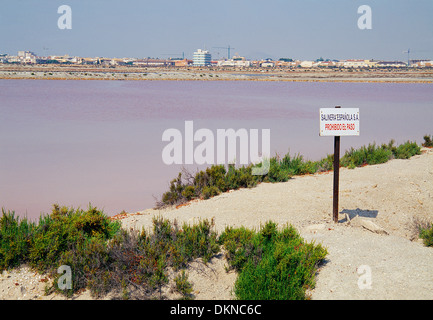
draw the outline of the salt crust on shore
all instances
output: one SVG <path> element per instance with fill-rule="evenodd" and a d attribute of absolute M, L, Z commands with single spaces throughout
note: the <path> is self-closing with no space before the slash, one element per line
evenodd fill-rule
<path fill-rule="evenodd" d="M 51 68 L 43 67 L 21 66 L 10 67 L 0 66 L 0 79 L 20 79 L 43 80 L 154 80 L 185 81 L 277 81 L 300 82 L 362 82 L 385 83 L 433 83 L 433 72 L 429 70 L 419 70 L 415 69 L 409 72 L 398 70 L 376 70 L 372 71 L 358 70 L 297 70 L 268 70 L 264 69 L 256 70 L 220 70 L 206 69 L 176 70 L 156 68 L 137 68 L 133 69 L 123 68 L 116 69 L 98 68 L 69 68 L 55 67 Z"/>
<path fill-rule="evenodd" d="M 423 149 L 423 154 L 407 160 L 393 160 L 385 164 L 360 168 L 352 170 L 343 168 L 340 173 L 340 215 L 338 224 L 332 223 L 332 173 L 296 177 L 284 183 L 269 184 L 263 183 L 252 189 L 243 189 L 222 194 L 208 200 L 193 201 L 188 205 L 160 210 L 150 209 L 124 216 L 120 219 L 124 228 L 151 229 L 153 217 L 158 216 L 184 223 L 192 224 L 202 219 L 214 219 L 216 231 L 220 233 L 228 226 L 258 228 L 267 221 L 272 220 L 280 225 L 293 224 L 306 240 L 324 244 L 329 253 L 317 276 L 316 288 L 310 292 L 312 299 L 433 299 L 433 248 L 424 247 L 415 234 L 413 218 L 433 221 L 433 149 Z M 236 276 L 235 272 L 226 273 L 224 267 L 226 263 L 221 253 L 205 265 L 198 260 L 193 262 L 188 270 L 189 280 L 193 283 L 195 299 L 214 299 L 223 300 L 234 298 L 231 293 Z M 4 273 L 0 277 L 0 299 L 65 299 L 57 295 L 44 296 L 45 277 L 37 274 L 26 267 Z M 75 299 L 91 299 L 89 292 L 84 292 Z M 371 274 L 369 285 L 364 286 L 367 273 Z M 168 298 L 178 298 L 167 290 Z"/>

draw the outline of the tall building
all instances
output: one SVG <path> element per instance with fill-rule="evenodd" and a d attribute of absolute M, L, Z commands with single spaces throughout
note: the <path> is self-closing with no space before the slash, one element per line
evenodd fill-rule
<path fill-rule="evenodd" d="M 211 55 L 208 51 L 200 49 L 198 49 L 193 55 L 193 66 L 207 66 L 211 65 Z"/>
<path fill-rule="evenodd" d="M 19 58 L 20 62 L 27 63 L 36 63 L 36 54 L 30 51 L 18 51 L 18 60 Z"/>

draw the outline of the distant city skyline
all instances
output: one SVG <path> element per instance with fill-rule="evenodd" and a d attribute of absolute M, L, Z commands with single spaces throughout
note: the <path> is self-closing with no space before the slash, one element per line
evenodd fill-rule
<path fill-rule="evenodd" d="M 213 59 L 227 57 L 227 50 L 215 47 L 231 47 L 230 56 L 238 54 L 249 59 L 282 58 L 313 60 L 322 57 L 326 59 L 374 59 L 407 61 L 407 53 L 403 53 L 410 48 L 410 59 L 433 59 L 433 0 L 384 0 L 380 1 L 368 0 L 295 1 L 273 0 L 268 1 L 246 0 L 207 2 L 195 0 L 177 1 L 165 0 L 156 2 L 133 0 L 122 1 L 104 0 L 81 1 L 77 0 L 47 1 L 20 0 L 4 3 L 0 12 L 0 52 L 14 55 L 21 50 L 30 50 L 41 56 L 68 54 L 72 56 L 91 57 L 157 57 L 161 58 L 182 57 L 192 59 L 193 53 L 199 48 L 209 50 Z M 372 12 L 372 30 L 361 30 L 357 24 L 359 18 L 358 7 L 368 4 Z M 72 29 L 59 29 L 58 20 L 61 15 L 57 11 L 61 5 L 69 5 L 72 11 Z"/>

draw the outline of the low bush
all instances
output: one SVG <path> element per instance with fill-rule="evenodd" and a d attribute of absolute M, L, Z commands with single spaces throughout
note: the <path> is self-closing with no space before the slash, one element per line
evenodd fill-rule
<path fill-rule="evenodd" d="M 90 289 L 92 295 L 98 297 L 107 293 L 117 286 L 112 285 L 114 280 L 113 273 L 109 271 L 108 266 L 114 263 L 110 255 L 105 241 L 97 238 L 91 238 L 84 241 L 80 241 L 74 246 L 69 247 L 69 250 L 64 251 L 60 256 L 56 266 L 67 266 L 71 268 L 72 282 L 72 288 L 63 290 L 59 289 L 58 282 L 61 275 L 52 270 L 51 275 L 54 279 L 53 285 L 50 289 L 70 297 L 75 293 L 83 290 L 87 288 Z"/>
<path fill-rule="evenodd" d="M 182 272 L 176 276 L 174 280 L 175 282 L 175 290 L 182 295 L 182 300 L 191 300 L 193 296 L 192 295 L 193 289 L 192 285 L 188 280 L 188 276 L 184 269 Z"/>
<path fill-rule="evenodd" d="M 48 292 L 55 290 L 68 296 L 87 288 L 94 297 L 101 297 L 110 292 L 123 299 L 136 298 L 162 298 L 162 288 L 168 283 L 168 269 L 179 270 L 186 267 L 192 259 L 202 258 L 205 263 L 220 250 L 217 234 L 213 231 L 214 221 L 203 220 L 192 226 L 185 224 L 180 229 L 177 224 L 161 218 L 154 218 L 152 232 L 126 231 L 120 228 L 120 223 L 111 221 L 102 212 L 92 207 L 85 211 L 72 209 L 55 205 L 52 214 L 39 218 L 39 223 L 31 223 L 24 219 L 20 220 L 14 213 L 4 211 L 0 223 L 0 271 L 16 267 L 24 263 L 29 263 L 35 270 L 49 274 L 53 279 L 53 285 Z M 72 275 L 72 289 L 59 290 L 58 282 L 62 274 L 57 274 L 57 269 L 63 265 L 70 267 Z M 184 298 L 192 298 L 186 276 L 183 272 L 177 282 L 178 289 Z"/>
<path fill-rule="evenodd" d="M 423 147 L 432 148 L 433 148 L 433 136 L 427 135 L 425 135 L 423 139 L 424 139 L 424 143 L 422 145 Z"/>
<path fill-rule="evenodd" d="M 350 150 L 345 153 L 340 162 L 342 166 L 351 168 L 358 167 L 365 165 L 373 165 L 385 163 L 392 159 L 408 159 L 415 155 L 422 153 L 420 147 L 414 142 L 409 141 L 396 147 L 393 139 L 388 144 L 384 144 L 378 147 L 375 143 L 364 146 L 358 149 L 351 148 Z"/>
<path fill-rule="evenodd" d="M 237 299 L 244 300 L 302 300 L 307 299 L 306 290 L 315 286 L 315 276 L 318 265 L 326 258 L 327 250 L 320 245 L 314 245 L 314 243 L 306 243 L 292 226 L 288 226 L 279 231 L 276 224 L 270 221 L 257 232 L 242 228 L 235 229 L 228 227 L 220 237 L 220 242 L 226 249 L 226 255 L 230 268 L 236 269 L 239 273 L 234 289 Z"/>
<path fill-rule="evenodd" d="M 27 259 L 32 239 L 36 226 L 34 223 L 30 222 L 26 219 L 20 219 L 16 217 L 14 212 L 6 211 L 2 208 L 2 216 L 0 220 L 0 273 L 4 270 L 18 266 Z"/>
<path fill-rule="evenodd" d="M 417 144 L 417 143 L 409 141 L 397 147 L 394 153 L 395 158 L 398 159 L 408 159 L 416 155 L 422 154 L 421 153 L 421 149 Z"/>
<path fill-rule="evenodd" d="M 186 267 L 190 260 L 201 257 L 205 263 L 219 251 L 219 247 L 216 234 L 213 230 L 213 221 L 204 220 L 195 225 L 191 226 L 184 224 L 183 228 L 179 228 L 176 222 L 172 223 L 168 220 L 156 217 L 153 221 L 153 229 L 151 233 L 134 231 L 128 232 L 123 230 L 104 246 L 100 247 L 96 244 L 85 253 L 85 258 L 80 254 L 62 263 L 76 266 L 75 270 L 83 270 L 83 272 L 74 272 L 84 278 L 77 279 L 79 285 L 72 291 L 77 291 L 85 284 L 94 296 L 99 297 L 111 292 L 117 292 L 124 299 L 133 297 L 143 299 L 155 298 L 163 299 L 162 288 L 168 284 L 168 269 L 179 270 Z M 189 288 L 186 275 L 182 273 L 176 284 L 184 299 L 192 298 Z"/>
<path fill-rule="evenodd" d="M 221 193 L 220 189 L 219 189 L 215 186 L 206 186 L 202 189 L 202 193 L 201 194 L 204 199 L 208 199 L 215 196 L 219 195 Z"/>
<path fill-rule="evenodd" d="M 225 165 L 214 165 L 206 169 L 198 172 L 194 175 L 183 169 L 175 179 L 171 180 L 169 190 L 163 194 L 161 201 L 157 202 L 157 207 L 180 204 L 196 198 L 202 198 L 207 199 L 229 190 L 243 188 L 249 188 L 254 186 L 261 181 L 261 176 L 256 176 L 252 175 L 252 166 L 236 168 L 230 164 L 226 171 Z"/>
<path fill-rule="evenodd" d="M 317 162 L 317 172 L 325 172 L 333 170 L 334 155 L 333 154 L 331 155 L 327 155 L 327 157 L 322 159 L 321 160 Z"/>
<path fill-rule="evenodd" d="M 97 239 L 104 241 L 113 237 L 120 228 L 120 222 L 111 222 L 107 216 L 101 211 L 91 206 L 87 211 L 79 209 L 75 210 L 71 208 L 54 205 L 51 215 L 41 217 L 32 237 L 28 260 L 30 265 L 41 271 L 52 271 L 53 268 L 57 268 L 59 259 L 66 251 L 81 249 L 85 250 L 88 244 Z"/>
<path fill-rule="evenodd" d="M 280 168 L 283 170 L 287 170 L 291 176 L 309 174 L 315 173 L 317 170 L 317 164 L 311 161 L 304 161 L 304 159 L 302 155 L 297 155 L 293 157 L 290 156 L 290 153 L 287 153 L 283 158 L 280 164 Z"/>
<path fill-rule="evenodd" d="M 270 159 L 269 164 L 269 171 L 266 176 L 264 176 L 262 180 L 265 182 L 284 182 L 289 180 L 290 178 L 290 171 L 281 167 L 281 162 L 278 157 L 275 157 Z"/>
<path fill-rule="evenodd" d="M 344 154 L 340 162 L 343 167 L 359 167 L 365 165 L 374 165 L 384 163 L 388 161 L 392 158 L 392 151 L 385 145 L 380 146 L 382 147 L 377 147 L 376 144 L 370 144 L 367 146 L 363 146 L 359 149 L 352 148 Z"/>
<path fill-rule="evenodd" d="M 99 210 L 90 206 L 87 211 L 79 209 L 75 210 L 70 208 L 54 205 L 51 215 L 41 216 L 38 223 L 29 223 L 26 218 L 21 220 L 12 213 L 3 211 L 3 215 L 0 221 L 0 270 L 9 269 L 27 263 L 37 271 L 47 273 L 53 276 L 55 284 L 60 276 L 57 272 L 57 268 L 62 265 L 69 265 L 73 270 L 75 291 L 84 288 L 87 283 L 79 276 L 91 270 L 94 265 L 100 266 L 105 256 L 105 242 L 113 237 L 120 229 L 120 223 L 112 221 Z"/>
<path fill-rule="evenodd" d="M 71 209 L 54 205 L 51 215 L 41 216 L 38 223 L 29 222 L 27 219 L 20 219 L 15 216 L 14 212 L 8 212 L 2 211 L 2 217 L 0 220 L 0 266 L 1 270 L 12 268 L 23 263 L 28 263 L 33 267 L 40 271 L 51 271 L 58 266 L 58 262 L 61 255 L 72 248 L 79 246 L 93 238 L 104 240 L 111 238 L 119 229 L 121 225 L 117 222 L 112 222 L 100 211 L 90 206 L 87 211 Z"/>
<path fill-rule="evenodd" d="M 433 224 L 431 223 L 429 223 L 419 228 L 419 236 L 422 240 L 423 238 L 424 245 L 429 247 L 433 247 Z"/>

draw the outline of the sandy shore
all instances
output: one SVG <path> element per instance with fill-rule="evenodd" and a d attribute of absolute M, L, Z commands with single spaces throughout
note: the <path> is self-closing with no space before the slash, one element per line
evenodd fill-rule
<path fill-rule="evenodd" d="M 184 206 L 159 210 L 150 209 L 120 217 L 124 228 L 151 229 L 152 218 L 160 215 L 168 219 L 192 224 L 202 219 L 214 219 L 216 231 L 221 232 L 228 226 L 243 226 L 257 229 L 267 221 L 272 220 L 280 225 L 293 224 L 306 240 L 321 243 L 328 249 L 329 255 L 318 273 L 316 288 L 310 292 L 312 299 L 433 299 L 433 249 L 426 247 L 418 240 L 414 227 L 413 218 L 433 221 L 433 149 L 423 149 L 423 154 L 407 160 L 393 160 L 385 164 L 353 169 L 342 169 L 340 175 L 340 215 L 338 224 L 331 222 L 333 173 L 296 177 L 287 182 L 273 184 L 263 183 L 252 189 L 243 189 L 229 192 L 207 200 L 194 201 Z M 230 299 L 232 286 L 237 276 L 233 273 L 226 273 L 224 269 L 225 262 L 223 256 L 219 254 L 206 267 L 198 261 L 191 265 L 189 279 L 194 285 L 196 299 Z M 31 270 L 7 272 L 0 279 L 0 299 L 52 299 L 58 296 L 43 296 L 36 290 L 30 291 Z M 363 285 L 366 275 L 370 275 L 367 287 Z M 78 298 L 90 298 L 85 294 Z"/>
<path fill-rule="evenodd" d="M 338 69 L 334 70 L 308 69 L 229 69 L 205 68 L 157 68 L 119 67 L 113 68 L 105 67 L 83 66 L 18 66 L 2 65 L 0 69 L 0 79 L 23 79 L 46 80 L 172 80 L 183 81 L 187 80 L 228 81 L 253 81 L 326 82 L 346 82 L 425 83 L 433 83 L 433 71 L 429 69 L 396 70 L 398 69 L 386 70 Z"/>

